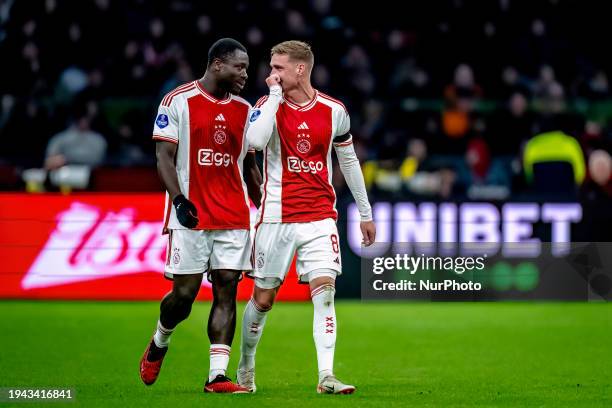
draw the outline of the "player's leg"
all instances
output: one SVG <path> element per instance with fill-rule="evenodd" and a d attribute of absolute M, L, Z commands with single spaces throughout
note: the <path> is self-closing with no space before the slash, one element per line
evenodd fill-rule
<path fill-rule="evenodd" d="M 242 325 L 241 350 L 241 356 L 239 364 L 239 369 L 253 369 L 255 366 L 255 359 L 256 349 L 262 335 L 265 324 L 267 313 L 271 310 L 277 293 L 282 281 L 277 278 L 255 278 L 255 284 L 252 296 L 245 308 Z"/>
<path fill-rule="evenodd" d="M 261 224 L 256 231 L 253 257 L 255 261 L 254 269 L 251 274 L 255 279 L 253 294 L 245 309 L 242 322 L 241 355 L 238 370 L 238 383 L 244 386 L 253 392 L 256 390 L 255 381 L 255 358 L 257 347 L 262 335 L 266 320 L 267 313 L 271 310 L 279 288 L 283 281 L 287 271 L 290 266 L 295 252 L 294 233 L 294 226 L 290 224 Z"/>
<path fill-rule="evenodd" d="M 335 347 L 337 332 L 337 326 L 334 300 L 335 296 L 335 279 L 341 272 L 341 263 L 336 223 L 330 219 L 300 224 L 297 231 L 298 250 L 297 270 L 300 281 L 309 283 L 314 311 L 313 316 L 313 337 L 317 353 L 318 373 L 318 381 L 317 392 L 321 393 L 348 394 L 354 392 L 355 387 L 343 383 L 336 379 L 333 372 Z"/>
<path fill-rule="evenodd" d="M 318 373 L 318 381 L 317 392 L 321 393 L 342 394 L 349 394 L 355 392 L 355 387 L 341 382 L 335 376 L 333 371 L 335 347 L 337 332 L 337 325 L 334 300 L 335 294 L 335 279 L 336 271 L 329 269 L 319 269 L 309 272 L 309 284 L 311 292 L 311 297 L 314 308 L 313 325 L 313 336 L 317 353 Z"/>
<path fill-rule="evenodd" d="M 178 324 L 186 319 L 190 314 L 192 307 L 200 288 L 203 277 L 203 273 L 196 273 L 198 274 L 175 275 L 173 279 L 173 287 L 171 291 L 165 295 L 160 304 L 160 316 L 154 338 L 154 344 L 159 348 L 165 348 L 169 345 L 170 336 Z"/>
<path fill-rule="evenodd" d="M 317 355 L 319 382 L 325 377 L 329 375 L 333 375 L 333 367 L 336 337 L 336 318 L 334 302 L 335 290 L 335 271 L 324 269 L 320 269 L 310 272 L 311 279 L 309 283 L 311 295 L 311 299 L 314 307 L 313 324 L 313 337 L 315 344 Z"/>
<path fill-rule="evenodd" d="M 207 235 L 205 231 L 182 230 L 173 230 L 169 236 L 168 257 L 165 269 L 165 274 L 173 279 L 173 286 L 171 291 L 165 295 L 160 304 L 160 313 L 155 332 L 145 351 L 140 363 L 140 375 L 143 382 L 148 385 L 153 384 L 157 378 L 164 358 L 167 351 L 171 335 L 178 324 L 189 316 L 194 301 L 199 291 L 210 253 L 209 245 L 207 241 Z"/>
<path fill-rule="evenodd" d="M 167 351 L 171 335 L 178 324 L 189 316 L 192 306 L 200 287 L 203 274 L 184 275 L 177 275 L 174 277 L 173 288 L 163 299 L 160 306 L 160 315 L 155 332 L 145 351 L 140 363 L 140 375 L 142 380 L 146 385 L 150 385 L 154 383 L 159 375 L 162 363 Z"/>
<path fill-rule="evenodd" d="M 236 323 L 236 299 L 238 283 L 242 276 L 242 270 L 251 270 L 251 247 L 250 234 L 248 230 L 220 230 L 213 233 L 214 237 L 210 263 L 212 271 L 207 276 L 212 285 L 213 299 L 207 329 L 210 342 L 210 364 L 209 375 L 204 388 L 205 392 L 224 393 L 239 393 L 248 392 L 248 390 L 232 382 L 226 375 Z"/>
<path fill-rule="evenodd" d="M 255 377 L 255 358 L 257 347 L 263 333 L 267 315 L 272 307 L 277 293 L 282 281 L 277 278 L 255 278 L 255 284 L 253 294 L 246 306 L 243 317 L 241 335 L 241 354 L 237 374 L 237 382 L 246 388 L 251 392 L 256 392 Z"/>
<path fill-rule="evenodd" d="M 237 287 L 240 276 L 240 271 L 221 269 L 223 270 L 213 270 L 210 274 L 212 284 L 213 300 L 208 321 L 207 331 L 210 342 L 210 360 L 209 381 L 211 381 L 219 375 L 225 376 L 229 359 L 231 347 L 235 331 L 236 321 L 236 299 Z"/>

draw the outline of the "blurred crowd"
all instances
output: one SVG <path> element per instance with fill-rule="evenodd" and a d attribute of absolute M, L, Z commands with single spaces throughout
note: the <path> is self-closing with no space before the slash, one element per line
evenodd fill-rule
<path fill-rule="evenodd" d="M 525 192 L 582 196 L 586 198 L 610 197 L 612 91 L 610 87 L 611 61 L 602 45 L 612 30 L 599 6 L 567 0 L 497 1 L 439 0 L 398 5 L 389 1 L 362 4 L 332 0 L 195 2 L 184 0 L 152 1 L 136 0 L 30 1 L 0 0 L 0 51 L 3 58 L 0 82 L 0 135 L 3 141 L 0 165 L 19 171 L 33 167 L 55 170 L 70 164 L 98 167 L 154 166 L 154 145 L 150 137 L 155 110 L 163 95 L 178 85 L 200 77 L 205 69 L 207 49 L 218 37 L 231 36 L 246 44 L 251 60 L 250 77 L 243 96 L 253 104 L 266 90 L 270 46 L 286 39 L 309 41 L 315 53 L 314 86 L 345 102 L 351 114 L 353 136 L 368 188 L 376 196 L 405 197 L 503 199 Z M 342 178 L 337 170 L 334 183 L 342 189 Z"/>

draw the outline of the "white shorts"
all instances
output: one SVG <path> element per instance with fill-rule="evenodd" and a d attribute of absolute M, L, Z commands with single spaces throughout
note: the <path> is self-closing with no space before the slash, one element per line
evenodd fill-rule
<path fill-rule="evenodd" d="M 174 274 L 194 274 L 206 272 L 209 268 L 212 270 L 223 269 L 243 271 L 248 271 L 252 270 L 251 259 L 251 246 L 250 231 L 246 230 L 190 230 L 176 229 L 169 232 L 169 239 L 165 269 L 165 276 L 171 279 Z"/>
<path fill-rule="evenodd" d="M 325 269 L 335 271 L 337 276 L 342 273 L 339 237 L 335 221 L 330 218 L 324 220 L 302 223 L 261 223 L 255 231 L 253 255 L 254 270 L 247 275 L 268 281 L 272 278 L 280 283 L 284 280 L 293 260 L 294 255 L 297 250 L 297 260 L 296 267 L 299 281 L 303 283 L 310 281 L 309 273 L 319 269 Z"/>

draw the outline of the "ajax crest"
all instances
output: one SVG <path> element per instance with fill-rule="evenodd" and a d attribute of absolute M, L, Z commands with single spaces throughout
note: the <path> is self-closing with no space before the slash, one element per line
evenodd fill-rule
<path fill-rule="evenodd" d="M 256 265 L 257 269 L 262 269 L 264 266 L 265 262 L 264 257 L 264 253 L 262 252 L 258 252 L 257 258 L 256 261 Z"/>
<path fill-rule="evenodd" d="M 218 144 L 223 144 L 226 142 L 227 138 L 225 131 L 226 126 L 220 125 L 215 125 L 215 130 L 213 135 L 214 141 Z"/>
<path fill-rule="evenodd" d="M 179 248 L 174 248 L 174 253 L 172 257 L 173 263 L 174 265 L 178 265 L 180 262 L 180 257 Z"/>
<path fill-rule="evenodd" d="M 302 139 L 297 142 L 297 150 L 301 153 L 308 153 L 310 150 L 311 146 L 310 142 L 306 139 Z"/>

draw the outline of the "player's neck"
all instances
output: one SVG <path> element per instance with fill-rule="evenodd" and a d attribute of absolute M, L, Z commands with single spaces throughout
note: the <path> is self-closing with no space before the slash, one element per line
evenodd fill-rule
<path fill-rule="evenodd" d="M 316 93 L 310 82 L 303 84 L 298 84 L 298 86 L 284 93 L 284 97 L 293 103 L 299 105 L 303 105 L 309 103 L 314 98 Z"/>
<path fill-rule="evenodd" d="M 204 90 L 210 95 L 217 99 L 222 100 L 228 98 L 228 93 L 224 90 L 219 87 L 217 81 L 211 77 L 208 73 L 205 73 L 203 77 L 200 79 L 198 81 Z"/>

